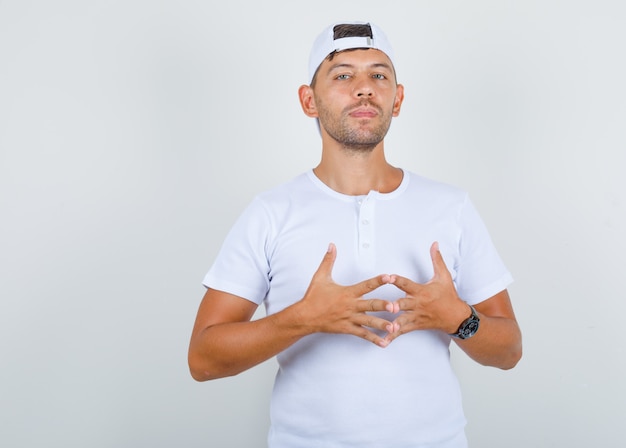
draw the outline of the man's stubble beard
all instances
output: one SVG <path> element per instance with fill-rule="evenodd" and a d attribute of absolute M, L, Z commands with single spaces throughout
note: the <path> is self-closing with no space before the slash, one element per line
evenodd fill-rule
<path fill-rule="evenodd" d="M 329 135 L 329 136 L 342 145 L 345 150 L 355 153 L 369 153 L 381 142 L 382 142 L 388 131 L 391 123 L 391 115 L 387 116 L 380 107 L 369 101 L 363 101 L 356 105 L 345 108 L 343 112 L 338 116 L 334 115 L 318 101 L 319 124 Z M 374 108 L 379 113 L 378 118 L 382 118 L 377 126 L 372 129 L 363 129 L 356 126 L 348 124 L 349 119 L 348 112 L 359 105 L 368 105 Z"/>

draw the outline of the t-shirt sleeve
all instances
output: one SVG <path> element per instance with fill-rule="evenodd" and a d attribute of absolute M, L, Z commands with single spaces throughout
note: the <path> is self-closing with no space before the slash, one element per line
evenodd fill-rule
<path fill-rule="evenodd" d="M 459 218 L 460 222 L 461 234 L 459 245 L 460 262 L 457 269 L 456 287 L 460 297 L 469 304 L 475 304 L 481 302 L 506 289 L 514 279 L 499 255 L 484 223 L 470 199 L 466 196 L 466 200 L 461 209 Z"/>
<path fill-rule="evenodd" d="M 239 217 L 227 235 L 215 260 L 204 278 L 203 283 L 205 287 L 223 291 L 243 298 L 260 305 L 267 294 L 269 287 L 269 264 L 265 249 L 269 235 L 270 225 L 267 213 L 261 201 L 257 198 L 253 200 Z"/>

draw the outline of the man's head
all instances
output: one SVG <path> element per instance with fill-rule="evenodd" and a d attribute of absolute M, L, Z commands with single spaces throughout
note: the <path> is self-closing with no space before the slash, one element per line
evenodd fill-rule
<path fill-rule="evenodd" d="M 352 49 L 363 49 L 370 48 L 377 49 L 385 53 L 393 64 L 394 60 L 394 52 L 384 32 L 374 24 L 363 22 L 344 22 L 333 24 L 324 29 L 315 40 L 309 56 L 309 82 L 312 86 L 315 80 L 315 76 L 320 65 L 327 58 L 332 59 L 335 53 L 345 50 Z"/>
<path fill-rule="evenodd" d="M 306 115 L 317 119 L 318 128 L 324 141 L 339 143 L 342 147 L 363 153 L 373 150 L 383 141 L 391 123 L 391 119 L 399 114 L 404 95 L 403 86 L 397 83 L 393 61 L 393 51 L 387 39 L 380 29 L 374 25 L 360 22 L 332 25 L 324 30 L 315 41 L 309 58 L 310 84 L 301 86 L 299 90 L 300 103 Z"/>

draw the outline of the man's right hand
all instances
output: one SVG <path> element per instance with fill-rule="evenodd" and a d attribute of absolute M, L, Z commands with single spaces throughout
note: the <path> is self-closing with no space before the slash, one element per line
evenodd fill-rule
<path fill-rule="evenodd" d="M 390 338 L 380 336 L 370 329 L 376 329 L 392 334 L 398 330 L 397 324 L 367 313 L 381 311 L 397 313 L 397 305 L 390 301 L 379 299 L 363 299 L 364 295 L 373 291 L 381 286 L 391 282 L 391 277 L 385 274 L 377 276 L 349 286 L 343 286 L 335 283 L 332 277 L 332 271 L 337 254 L 336 246 L 331 243 L 302 300 L 293 305 L 299 321 L 311 333 L 317 332 L 351 334 L 362 338 L 382 347 L 386 347 L 390 343 Z"/>

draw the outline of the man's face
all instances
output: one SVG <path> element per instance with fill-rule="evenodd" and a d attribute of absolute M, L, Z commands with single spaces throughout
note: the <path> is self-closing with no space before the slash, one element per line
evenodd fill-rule
<path fill-rule="evenodd" d="M 339 53 L 331 60 L 325 60 L 319 68 L 313 92 L 316 107 L 321 128 L 333 139 L 347 148 L 358 150 L 371 150 L 383 140 L 390 126 L 391 118 L 398 115 L 402 99 L 402 87 L 396 84 L 394 69 L 388 57 L 378 49 L 346 51 Z"/>

